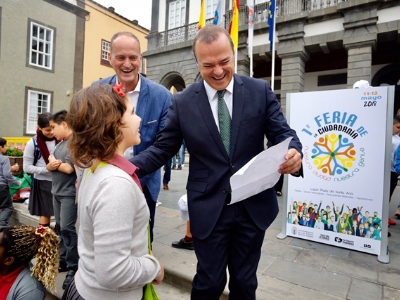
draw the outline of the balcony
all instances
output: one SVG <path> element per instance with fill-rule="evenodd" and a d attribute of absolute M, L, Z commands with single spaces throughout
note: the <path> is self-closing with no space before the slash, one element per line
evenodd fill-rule
<path fill-rule="evenodd" d="M 176 44 L 193 40 L 197 31 L 198 23 L 196 22 L 152 35 L 148 36 L 148 50 L 154 50 Z M 276 0 L 277 12 L 277 16 L 285 16 L 301 12 L 308 12 L 335 6 L 339 3 L 347 1 L 348 0 Z M 254 10 L 255 17 L 254 22 L 255 24 L 262 23 L 267 23 L 269 0 L 263 3 L 255 5 Z M 248 6 L 240 6 L 239 11 L 239 26 L 246 25 L 248 22 Z M 232 11 L 227 11 L 223 21 L 225 25 L 225 29 L 229 27 Z M 213 19 L 206 20 L 206 24 L 212 24 Z"/>

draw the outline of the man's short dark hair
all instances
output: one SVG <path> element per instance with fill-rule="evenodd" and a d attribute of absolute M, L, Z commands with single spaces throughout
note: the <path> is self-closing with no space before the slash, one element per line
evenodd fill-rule
<path fill-rule="evenodd" d="M 4 147 L 7 143 L 7 140 L 1 137 L 0 138 L 0 147 Z"/>
<path fill-rule="evenodd" d="M 48 119 L 58 124 L 62 124 L 61 123 L 66 120 L 67 111 L 64 109 L 65 110 L 61 110 L 51 115 L 52 116 Z"/>
<path fill-rule="evenodd" d="M 199 30 L 195 37 L 192 45 L 192 49 L 195 56 L 196 56 L 195 51 L 195 47 L 197 42 L 199 41 L 204 43 L 209 44 L 213 42 L 218 39 L 221 35 L 225 35 L 228 39 L 231 45 L 232 51 L 234 54 L 234 45 L 231 37 L 229 34 L 223 27 L 214 25 L 208 25 Z"/>

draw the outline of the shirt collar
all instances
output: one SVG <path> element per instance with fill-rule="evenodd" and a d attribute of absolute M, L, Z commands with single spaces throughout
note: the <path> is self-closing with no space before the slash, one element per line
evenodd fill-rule
<path fill-rule="evenodd" d="M 139 168 L 124 158 L 124 157 L 117 154 L 114 154 L 112 158 L 109 161 L 109 163 L 118 167 L 130 175 L 134 175 L 135 173 Z"/>
<path fill-rule="evenodd" d="M 140 92 L 141 81 L 141 77 L 139 73 L 138 75 L 138 81 L 136 86 L 134 90 L 132 91 L 127 92 L 127 94 L 136 92 Z M 116 84 L 119 84 L 118 76 L 116 76 Z"/>
<path fill-rule="evenodd" d="M 217 90 L 213 88 L 204 80 L 204 84 L 208 99 L 211 101 L 213 100 L 215 96 L 218 91 L 219 90 Z M 232 95 L 233 93 L 234 77 L 232 77 L 231 81 L 225 89 Z"/>

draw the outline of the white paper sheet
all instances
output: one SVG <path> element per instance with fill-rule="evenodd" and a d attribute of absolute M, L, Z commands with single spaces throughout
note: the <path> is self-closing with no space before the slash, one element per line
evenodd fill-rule
<path fill-rule="evenodd" d="M 279 179 L 281 174 L 278 171 L 281 164 L 285 162 L 285 156 L 288 150 L 288 146 L 292 138 L 291 136 L 284 141 L 277 145 L 273 146 L 262 152 L 249 161 L 248 163 L 239 170 L 230 178 L 230 182 L 232 191 L 232 195 L 230 204 L 232 204 L 248 198 L 265 190 L 274 186 Z"/>

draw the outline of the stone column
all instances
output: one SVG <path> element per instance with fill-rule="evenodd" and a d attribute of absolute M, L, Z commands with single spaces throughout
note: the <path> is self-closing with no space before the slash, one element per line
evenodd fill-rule
<path fill-rule="evenodd" d="M 343 44 L 348 52 L 348 62 L 347 85 L 348 88 L 352 88 L 354 83 L 359 80 L 366 80 L 371 84 L 371 71 L 372 53 L 376 47 L 378 30 L 377 25 L 378 18 L 377 11 L 379 4 L 372 1 L 361 9 L 356 3 L 351 2 L 338 4 L 338 11 L 341 11 L 344 15 L 343 26 L 345 30 L 343 40 Z"/>
<path fill-rule="evenodd" d="M 151 33 L 156 32 L 158 32 L 158 28 L 159 12 L 159 0 L 152 0 L 152 6 L 151 23 Z"/>
<path fill-rule="evenodd" d="M 304 51 L 288 53 L 279 55 L 282 60 L 281 81 L 281 104 L 283 112 L 287 111 L 286 110 L 286 97 L 287 93 L 301 92 L 304 91 L 305 62 L 309 60 L 309 54 L 304 49 Z"/>
<path fill-rule="evenodd" d="M 308 53 L 304 46 L 305 45 L 304 38 L 304 27 L 307 15 L 300 13 L 277 18 L 277 35 L 279 43 L 277 45 L 277 55 L 282 59 L 281 74 L 281 105 L 284 113 L 286 110 L 286 97 L 287 93 L 304 91 L 305 64 L 309 59 Z"/>
<path fill-rule="evenodd" d="M 250 76 L 250 58 L 248 57 L 247 40 L 247 33 L 239 32 L 239 42 L 237 54 L 237 69 L 236 73 L 242 75 L 246 76 Z"/>
<path fill-rule="evenodd" d="M 348 60 L 347 83 L 347 87 L 351 89 L 354 83 L 360 80 L 366 80 L 371 84 L 371 69 L 372 53 L 374 44 L 365 44 L 365 45 L 352 48 L 348 48 Z"/>

